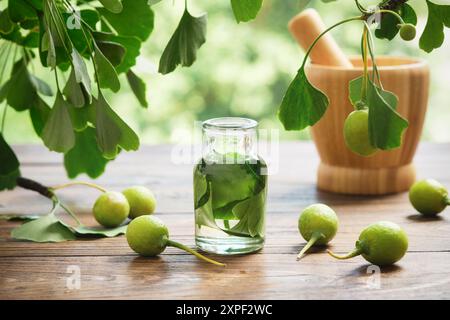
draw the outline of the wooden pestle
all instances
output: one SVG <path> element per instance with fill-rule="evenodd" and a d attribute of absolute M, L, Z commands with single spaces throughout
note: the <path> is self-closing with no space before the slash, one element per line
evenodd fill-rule
<path fill-rule="evenodd" d="M 306 51 L 314 41 L 326 28 L 320 16 L 316 10 L 312 9 L 306 9 L 296 16 L 290 21 L 288 26 L 290 31 L 302 48 Z M 340 66 L 349 68 L 353 67 L 352 63 L 337 44 L 329 33 L 327 33 L 319 40 L 311 52 L 310 56 L 312 63 L 333 66 Z"/>

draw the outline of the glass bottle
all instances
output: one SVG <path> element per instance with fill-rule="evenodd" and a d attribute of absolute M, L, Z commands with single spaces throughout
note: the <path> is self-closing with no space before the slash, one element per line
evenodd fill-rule
<path fill-rule="evenodd" d="M 257 122 L 252 119 L 228 117 L 207 120 L 202 124 L 203 138 L 202 157 L 194 168 L 194 193 L 196 244 L 199 249 L 209 252 L 226 255 L 249 253 L 260 249 L 264 246 L 265 232 L 265 213 L 267 193 L 267 167 L 264 161 L 257 153 Z"/>

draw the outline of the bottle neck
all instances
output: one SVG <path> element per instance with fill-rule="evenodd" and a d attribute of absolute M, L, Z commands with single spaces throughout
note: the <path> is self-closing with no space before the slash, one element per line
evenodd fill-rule
<path fill-rule="evenodd" d="M 204 129 L 203 134 L 203 158 L 207 161 L 219 163 L 239 163 L 239 161 L 246 161 L 257 157 L 257 135 L 255 129 L 240 130 L 230 129 Z"/>

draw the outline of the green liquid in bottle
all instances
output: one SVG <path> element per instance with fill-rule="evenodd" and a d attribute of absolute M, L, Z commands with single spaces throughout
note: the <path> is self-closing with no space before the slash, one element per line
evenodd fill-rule
<path fill-rule="evenodd" d="M 194 195 L 196 230 L 196 241 L 198 246 L 206 251 L 222 254 L 235 254 L 252 252 L 261 249 L 264 243 L 265 225 L 265 214 L 267 191 L 267 166 L 261 159 L 244 159 L 235 154 L 227 154 L 218 162 L 209 163 L 203 159 L 197 164 L 194 170 Z"/>

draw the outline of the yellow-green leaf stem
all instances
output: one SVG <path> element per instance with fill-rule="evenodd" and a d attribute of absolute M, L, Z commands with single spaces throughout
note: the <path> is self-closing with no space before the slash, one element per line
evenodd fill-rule
<path fill-rule="evenodd" d="M 379 87 L 383 88 L 380 77 L 379 71 L 376 62 L 375 56 L 373 50 L 373 46 L 374 46 L 371 32 L 368 24 L 364 20 L 364 26 L 361 44 L 361 49 L 364 69 L 363 74 L 363 83 L 361 95 L 361 100 L 365 102 L 367 99 L 367 95 L 369 82 L 368 61 L 368 54 L 370 54 L 371 61 L 372 65 L 372 82 L 375 83 L 375 79 L 376 77 Z"/>
<path fill-rule="evenodd" d="M 297 260 L 300 260 L 309 249 L 321 238 L 325 236 L 323 234 L 319 232 L 315 232 L 312 236 L 310 240 L 308 242 L 303 248 L 297 256 Z"/>
<path fill-rule="evenodd" d="M 50 187 L 50 189 L 54 191 L 66 188 L 73 186 L 81 185 L 86 186 L 97 189 L 98 190 L 102 192 L 106 192 L 107 190 L 104 188 L 96 184 L 92 183 L 79 181 L 74 181 L 76 182 L 71 182 L 64 184 L 59 185 Z"/>
<path fill-rule="evenodd" d="M 222 263 L 216 261 L 206 257 L 194 250 L 180 243 L 167 239 L 167 245 L 170 246 L 178 248 L 187 252 L 195 256 L 200 259 L 213 264 L 219 266 L 225 267 L 226 265 Z"/>
<path fill-rule="evenodd" d="M 300 69 L 304 68 L 306 64 L 308 58 L 311 52 L 319 40 L 327 33 L 333 29 L 339 26 L 348 22 L 355 21 L 359 20 L 360 21 L 364 19 L 364 17 L 362 16 L 356 16 L 358 17 L 354 17 L 343 20 L 335 24 L 328 28 L 324 31 L 316 38 L 308 49 L 306 53 L 302 64 Z"/>
<path fill-rule="evenodd" d="M 78 226 L 81 226 L 82 224 L 81 222 L 73 211 L 68 207 L 63 204 L 57 200 L 60 207 L 65 211 L 74 219 Z"/>
<path fill-rule="evenodd" d="M 367 29 L 364 27 L 362 38 L 362 42 L 361 46 L 363 65 L 363 84 L 361 90 L 361 98 L 362 102 L 367 100 L 368 80 L 369 82 L 368 75 L 368 62 L 367 53 L 368 49 L 367 38 Z"/>
<path fill-rule="evenodd" d="M 365 23 L 364 21 L 364 28 L 366 29 L 367 33 L 367 43 L 368 51 L 371 57 L 373 73 L 372 78 L 372 80 L 375 84 L 375 76 L 377 79 L 378 84 L 381 89 L 384 89 L 382 84 L 381 81 L 380 74 L 378 69 L 374 52 L 374 43 L 371 31 L 369 26 L 366 21 Z"/>

